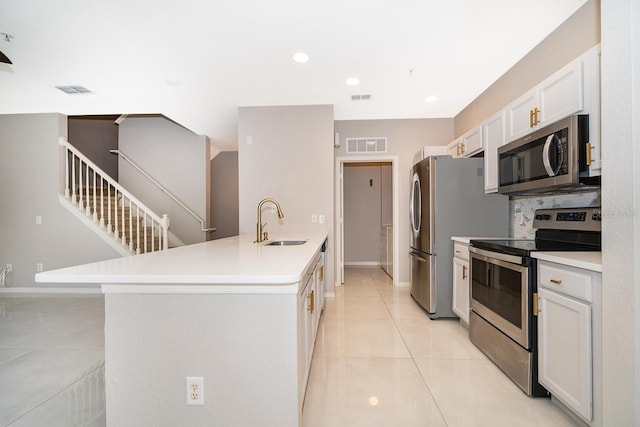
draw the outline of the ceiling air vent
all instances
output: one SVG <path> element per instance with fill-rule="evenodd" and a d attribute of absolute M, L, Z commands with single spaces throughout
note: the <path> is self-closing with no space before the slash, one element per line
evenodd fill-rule
<path fill-rule="evenodd" d="M 366 100 L 370 100 L 371 98 L 371 94 L 359 94 L 355 95 L 352 95 L 351 98 L 352 101 Z"/>
<path fill-rule="evenodd" d="M 56 88 L 68 94 L 81 94 L 92 93 L 91 91 L 86 88 L 82 86 L 56 86 Z"/>
<path fill-rule="evenodd" d="M 346 141 L 347 149 L 347 153 L 381 153 L 387 151 L 387 137 L 365 137 L 363 138 L 347 138 Z"/>

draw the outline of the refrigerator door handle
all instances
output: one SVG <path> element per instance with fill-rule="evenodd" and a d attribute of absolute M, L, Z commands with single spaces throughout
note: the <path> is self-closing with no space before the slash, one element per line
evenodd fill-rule
<path fill-rule="evenodd" d="M 419 254 L 413 251 L 409 252 L 409 255 L 415 258 L 417 258 L 418 261 L 423 262 L 427 262 L 427 260 L 419 255 Z"/>

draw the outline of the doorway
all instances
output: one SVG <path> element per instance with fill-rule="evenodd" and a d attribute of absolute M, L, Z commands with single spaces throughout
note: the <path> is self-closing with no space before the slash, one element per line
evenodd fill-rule
<path fill-rule="evenodd" d="M 380 266 L 393 278 L 393 285 L 397 285 L 398 273 L 393 271 L 398 264 L 398 156 L 371 156 L 366 158 L 358 157 L 340 157 L 336 158 L 336 281 L 335 286 L 341 286 L 344 282 L 344 266 Z"/>

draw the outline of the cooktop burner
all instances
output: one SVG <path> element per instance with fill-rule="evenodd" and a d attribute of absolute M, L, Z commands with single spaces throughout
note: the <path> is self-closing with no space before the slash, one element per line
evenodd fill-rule
<path fill-rule="evenodd" d="M 542 209 L 536 210 L 533 225 L 537 230 L 535 239 L 496 240 L 471 240 L 472 247 L 513 255 L 529 257 L 532 251 L 601 251 L 601 217 L 600 208 L 594 208 L 574 208 Z"/>

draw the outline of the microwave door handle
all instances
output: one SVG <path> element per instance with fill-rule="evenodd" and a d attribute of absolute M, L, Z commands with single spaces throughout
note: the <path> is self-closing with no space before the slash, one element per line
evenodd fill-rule
<path fill-rule="evenodd" d="M 543 164 L 546 171 L 550 177 L 552 177 L 556 174 L 553 169 L 550 163 L 550 158 L 549 154 L 551 144 L 553 140 L 554 134 L 550 134 L 547 138 L 543 148 Z"/>

